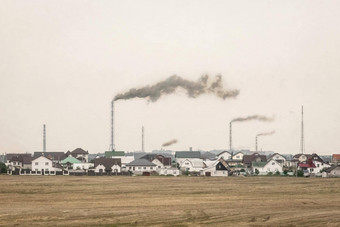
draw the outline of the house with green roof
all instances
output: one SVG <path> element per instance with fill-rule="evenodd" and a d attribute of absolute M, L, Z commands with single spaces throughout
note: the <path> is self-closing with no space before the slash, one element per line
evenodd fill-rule
<path fill-rule="evenodd" d="M 77 163 L 81 163 L 81 161 L 71 155 L 69 155 L 69 156 L 60 162 L 63 167 L 66 168 L 70 169 L 73 168 L 73 164 Z"/>

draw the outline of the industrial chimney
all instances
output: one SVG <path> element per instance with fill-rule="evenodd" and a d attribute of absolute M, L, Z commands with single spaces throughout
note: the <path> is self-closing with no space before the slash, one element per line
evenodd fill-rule
<path fill-rule="evenodd" d="M 43 151 L 45 154 L 46 150 L 46 126 L 44 123 L 43 128 Z"/>
<path fill-rule="evenodd" d="M 114 98 L 111 102 L 111 142 L 109 150 L 111 151 L 115 151 L 114 136 Z"/>
<path fill-rule="evenodd" d="M 144 149 L 144 126 L 142 126 L 142 152 L 146 151 Z"/>
<path fill-rule="evenodd" d="M 230 149 L 229 150 L 231 154 L 231 161 L 233 157 L 232 144 L 232 122 L 231 120 L 229 127 L 230 127 L 229 138 L 229 143 Z"/>

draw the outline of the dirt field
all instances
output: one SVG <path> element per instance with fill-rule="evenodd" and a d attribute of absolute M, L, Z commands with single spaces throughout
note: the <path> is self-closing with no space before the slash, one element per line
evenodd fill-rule
<path fill-rule="evenodd" d="M 86 225 L 93 226 L 147 226 L 151 225 L 164 226 L 263 226 L 340 226 L 340 179 L 316 179 L 281 177 L 231 177 L 225 178 L 191 177 L 85 177 L 63 176 L 14 176 L 0 175 L 0 226 L 7 226 L 17 225 L 24 226 L 82 226 Z"/>

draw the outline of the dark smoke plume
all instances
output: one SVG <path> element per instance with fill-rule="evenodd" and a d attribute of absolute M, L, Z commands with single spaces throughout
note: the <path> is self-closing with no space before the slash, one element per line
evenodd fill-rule
<path fill-rule="evenodd" d="M 173 140 L 172 140 L 163 144 L 162 147 L 166 147 L 176 143 L 179 142 L 175 139 Z"/>
<path fill-rule="evenodd" d="M 266 136 L 273 135 L 275 133 L 275 129 L 274 131 L 264 133 L 260 133 L 256 135 L 257 137 L 260 136 Z"/>
<path fill-rule="evenodd" d="M 220 98 L 224 99 L 229 98 L 235 98 L 239 94 L 239 90 L 228 90 L 223 88 L 222 78 L 221 74 L 216 76 L 213 81 L 210 81 L 208 75 L 201 76 L 197 82 L 193 81 L 187 80 L 175 75 L 174 75 L 162 81 L 157 83 L 153 85 L 148 85 L 144 87 L 138 88 L 133 88 L 126 92 L 118 94 L 115 96 L 114 100 L 124 100 L 136 98 L 145 98 L 152 102 L 156 102 L 161 96 L 174 93 L 177 91 L 177 88 L 181 88 L 185 90 L 189 98 L 195 98 L 203 94 L 213 94 Z"/>
<path fill-rule="evenodd" d="M 247 121 L 256 120 L 260 121 L 269 122 L 274 121 L 274 118 L 266 117 L 267 116 L 255 115 L 251 115 L 253 116 L 249 116 L 244 118 L 236 118 L 231 121 L 232 122 L 240 122 Z"/>

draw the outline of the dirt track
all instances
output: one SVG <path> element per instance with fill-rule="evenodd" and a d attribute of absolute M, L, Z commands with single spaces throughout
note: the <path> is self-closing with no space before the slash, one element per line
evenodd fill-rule
<path fill-rule="evenodd" d="M 188 177 L 85 177 L 63 176 L 12 176 L 0 175 L 0 225 L 43 226 L 82 226 L 87 225 L 96 226 L 100 225 L 111 226 L 133 225 L 142 226 L 154 225 L 163 226 L 255 226 L 340 226 L 340 179 L 326 179 L 316 178 L 312 179 L 287 177 L 230 177 L 226 178 Z"/>

